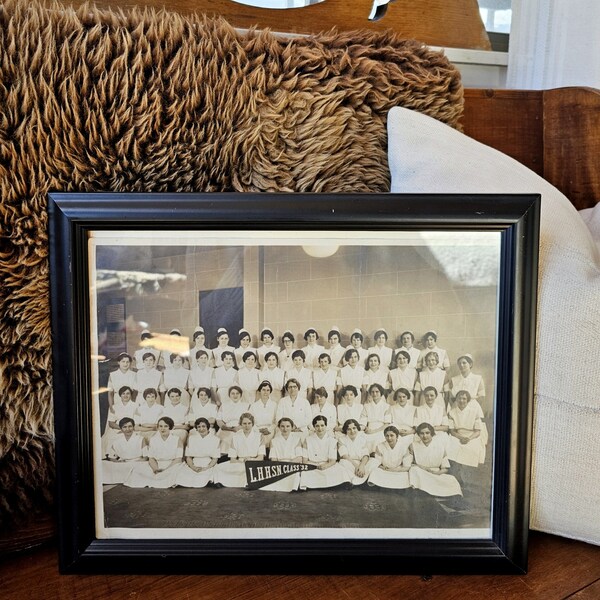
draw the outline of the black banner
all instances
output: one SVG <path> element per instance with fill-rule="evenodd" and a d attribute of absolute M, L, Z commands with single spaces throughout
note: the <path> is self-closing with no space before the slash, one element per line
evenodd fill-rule
<path fill-rule="evenodd" d="M 316 469 L 316 465 L 279 461 L 246 461 L 245 465 L 248 489 L 258 489 L 272 483 L 294 474 Z"/>

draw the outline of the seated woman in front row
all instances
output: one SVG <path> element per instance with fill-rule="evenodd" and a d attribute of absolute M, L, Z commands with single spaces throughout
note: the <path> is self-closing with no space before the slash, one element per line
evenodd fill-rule
<path fill-rule="evenodd" d="M 220 456 L 220 440 L 210 427 L 209 420 L 204 417 L 199 417 L 194 424 L 195 434 L 190 434 L 185 451 L 185 463 L 179 471 L 176 478 L 176 485 L 187 487 L 200 488 L 205 487 L 208 483 L 213 481 L 213 470 Z"/>
<path fill-rule="evenodd" d="M 369 485 L 393 489 L 404 489 L 410 487 L 409 472 L 413 460 L 411 454 L 408 450 L 407 446 L 400 441 L 400 433 L 397 427 L 390 425 L 384 429 L 385 441 L 377 445 L 374 460 L 378 463 L 376 468 L 371 471 L 368 480 Z"/>
<path fill-rule="evenodd" d="M 243 488 L 247 485 L 245 466 L 245 461 L 260 461 L 264 460 L 266 452 L 261 433 L 253 428 L 255 423 L 252 413 L 246 412 L 240 416 L 239 422 L 240 428 L 233 436 L 228 452 L 229 461 L 217 464 L 214 469 L 213 480 L 215 485 L 219 486 Z"/>
<path fill-rule="evenodd" d="M 316 465 L 317 469 L 300 473 L 300 489 L 304 490 L 308 488 L 324 488 L 333 487 L 350 482 L 350 477 L 343 467 L 337 461 L 337 440 L 327 432 L 327 419 L 321 415 L 317 415 L 312 422 L 314 431 L 307 436 L 303 448 L 303 460 L 304 464 Z"/>
<path fill-rule="evenodd" d="M 455 404 L 448 413 L 449 435 L 447 450 L 449 459 L 467 466 L 476 467 L 485 462 L 485 457 L 487 437 L 482 421 L 482 410 L 477 400 L 473 399 L 467 390 L 457 391 Z"/>
<path fill-rule="evenodd" d="M 344 424 L 342 428 L 343 435 L 339 440 L 339 445 L 338 449 L 340 457 L 340 464 L 347 472 L 353 485 L 362 485 L 367 479 L 370 473 L 378 464 L 370 456 L 368 441 L 367 436 L 361 431 L 361 427 L 358 421 L 354 419 L 349 419 Z"/>
<path fill-rule="evenodd" d="M 136 463 L 129 477 L 125 480 L 124 485 L 131 487 L 146 487 L 165 488 L 174 487 L 177 474 L 182 464 L 183 452 L 183 441 L 173 433 L 174 423 L 170 417 L 161 417 L 157 424 L 157 432 L 150 438 L 146 451 L 148 462 Z"/>
<path fill-rule="evenodd" d="M 102 464 L 102 480 L 104 484 L 116 484 L 123 483 L 130 474 L 136 462 L 145 461 L 143 456 L 145 444 L 144 437 L 134 431 L 135 424 L 133 418 L 129 417 L 122 417 L 118 423 L 120 433 L 116 435 L 106 455 L 106 459 Z"/>
<path fill-rule="evenodd" d="M 439 442 L 434 427 L 428 423 L 421 423 L 416 428 L 418 439 L 413 442 L 409 448 L 413 458 L 413 463 L 409 472 L 409 480 L 411 486 L 434 496 L 447 497 L 457 495 L 462 495 L 461 487 L 457 479 L 448 473 L 450 466 L 446 452 L 446 446 L 444 442 Z"/>
<path fill-rule="evenodd" d="M 277 425 L 279 433 L 272 441 L 270 451 L 269 460 L 302 463 L 303 459 L 302 444 L 301 435 L 297 432 L 293 431 L 295 427 L 293 422 L 290 418 L 284 417 L 279 420 Z M 290 492 L 298 489 L 300 482 L 300 473 L 294 473 L 280 480 L 260 488 L 261 490 L 272 491 Z"/>

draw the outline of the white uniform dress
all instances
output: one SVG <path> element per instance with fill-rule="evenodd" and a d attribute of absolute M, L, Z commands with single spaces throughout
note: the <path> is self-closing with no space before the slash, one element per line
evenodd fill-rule
<path fill-rule="evenodd" d="M 283 349 L 279 354 L 279 367 L 285 372 L 291 370 L 293 367 L 293 363 L 292 354 L 297 348 L 293 348 L 289 350 Z"/>
<path fill-rule="evenodd" d="M 379 356 L 380 360 L 380 366 L 382 367 L 389 368 L 393 358 L 394 352 L 392 348 L 386 346 L 380 347 L 378 346 L 368 347 L 368 352 L 367 357 L 371 354 L 375 354 Z"/>
<path fill-rule="evenodd" d="M 322 408 L 316 403 L 311 405 L 311 411 L 312 415 L 311 422 L 308 429 L 313 430 L 312 421 L 315 417 L 320 415 L 324 416 L 327 420 L 327 431 L 332 435 L 334 429 L 337 424 L 337 412 L 336 407 L 329 402 L 325 402 Z"/>
<path fill-rule="evenodd" d="M 258 430 L 265 428 L 269 429 L 269 435 L 263 435 L 263 441 L 265 446 L 269 446 L 275 432 L 276 424 L 276 413 L 278 404 L 269 398 L 265 404 L 261 398 L 250 404 L 248 412 L 254 416 L 255 422 L 255 429 Z"/>
<path fill-rule="evenodd" d="M 202 404 L 197 396 L 192 398 L 189 412 L 187 418 L 187 423 L 192 426 L 194 426 L 195 422 L 198 418 L 203 417 L 209 420 L 209 423 L 215 423 L 217 418 L 218 406 L 209 399 L 206 403 Z"/>
<path fill-rule="evenodd" d="M 243 357 L 246 352 L 253 352 L 256 357 L 257 355 L 257 349 L 250 346 L 245 348 L 239 347 L 235 349 L 234 353 L 236 360 L 236 365 L 240 365 L 244 364 Z"/>
<path fill-rule="evenodd" d="M 198 388 L 203 387 L 210 389 L 213 384 L 213 378 L 214 368 L 206 366 L 203 370 L 198 366 L 195 368 L 190 370 L 190 379 L 191 385 L 194 389 L 194 393 L 197 397 L 197 392 Z"/>
<path fill-rule="evenodd" d="M 158 421 L 163 414 L 163 406 L 156 402 L 150 407 L 145 400 L 142 400 L 137 407 L 134 419 L 136 425 L 157 425 Z M 148 431 L 141 434 L 148 439 L 150 437 L 154 434 L 154 431 Z"/>
<path fill-rule="evenodd" d="M 107 453 L 110 458 L 119 459 L 119 462 L 115 462 L 106 460 L 102 461 L 102 478 L 103 484 L 119 484 L 124 482 L 129 476 L 133 468 L 135 463 L 143 460 L 143 444 L 144 438 L 135 431 L 128 440 L 123 433 L 118 433 Z"/>
<path fill-rule="evenodd" d="M 353 345 L 349 345 L 345 348 L 346 352 L 348 350 L 354 350 L 358 352 L 359 356 L 359 363 L 360 365 L 364 365 L 366 360 L 368 357 L 369 353 L 368 349 L 361 347 L 356 349 Z M 347 364 L 344 358 L 343 361 L 345 366 Z"/>
<path fill-rule="evenodd" d="M 191 458 L 195 467 L 207 467 L 213 459 L 218 459 L 220 456 L 220 441 L 213 431 L 209 430 L 208 434 L 203 437 L 198 432 L 190 434 L 185 451 L 185 457 Z M 176 477 L 176 485 L 197 488 L 205 487 L 208 483 L 213 481 L 213 477 L 214 467 L 200 472 L 195 472 L 184 462 Z"/>
<path fill-rule="evenodd" d="M 232 427 L 239 426 L 239 421 L 242 414 L 248 412 L 249 404 L 241 399 L 237 402 L 230 401 L 222 404 L 217 413 L 217 421 L 223 421 L 227 427 Z M 228 452 L 231 442 L 235 432 L 220 429 L 217 434 L 221 441 L 221 452 L 224 454 Z"/>
<path fill-rule="evenodd" d="M 267 353 L 272 352 L 279 356 L 281 349 L 280 347 L 274 344 L 270 346 L 265 346 L 264 344 L 257 348 L 258 359 L 258 363 L 261 367 L 265 367 L 265 357 Z"/>
<path fill-rule="evenodd" d="M 365 374 L 364 368 L 358 365 L 353 368 L 349 365 L 345 365 L 339 372 L 338 377 L 338 385 L 344 387 L 350 385 L 354 386 L 359 394 L 362 386 Z"/>
<path fill-rule="evenodd" d="M 282 396 L 282 391 L 285 381 L 285 373 L 282 368 L 276 367 L 272 369 L 265 366 L 260 372 L 260 380 L 269 382 L 273 388 L 270 398 L 277 402 Z"/>
<path fill-rule="evenodd" d="M 244 364 L 237 372 L 235 382 L 243 391 L 243 399 L 250 404 L 254 402 L 257 397 L 257 390 L 260 382 L 262 381 L 260 371 L 256 368 L 248 369 Z"/>
<path fill-rule="evenodd" d="M 327 401 L 333 405 L 335 402 L 335 392 L 338 374 L 338 372 L 335 368 L 330 366 L 326 372 L 320 368 L 314 370 L 312 374 L 313 381 L 312 386 L 315 390 L 321 387 L 326 389 L 328 394 Z"/>
<path fill-rule="evenodd" d="M 158 371 L 156 368 L 148 369 L 144 368 L 136 372 L 135 384 L 135 388 L 141 396 L 145 390 L 150 388 L 159 392 L 164 391 L 163 378 L 162 372 Z"/>
<path fill-rule="evenodd" d="M 412 451 L 414 464 L 410 467 L 409 476 L 410 485 L 415 488 L 420 489 L 432 495 L 445 497 L 457 495 L 462 495 L 460 484 L 455 477 L 449 474 L 436 474 L 426 471 L 420 467 L 448 469 L 450 465 L 446 454 L 445 445 L 436 440 L 437 436 L 434 436 L 427 447 L 420 439 L 414 441 L 412 445 Z"/>
<path fill-rule="evenodd" d="M 381 385 L 384 389 L 388 389 L 389 371 L 387 367 L 381 366 L 375 371 L 370 369 L 365 371 L 362 384 L 368 389 L 371 385 L 376 384 Z"/>
<path fill-rule="evenodd" d="M 227 403 L 229 399 L 228 394 L 229 388 L 235 384 L 237 375 L 237 371 L 234 367 L 230 367 L 227 369 L 222 365 L 214 369 L 213 374 L 213 379 L 211 387 L 213 387 L 216 391 L 217 397 L 221 403 Z"/>
<path fill-rule="evenodd" d="M 222 347 L 218 346 L 210 351 L 209 357 L 211 357 L 213 366 L 218 367 L 222 366 L 223 362 L 221 357 L 223 352 L 227 351 L 232 353 L 235 357 L 235 348 L 232 346 L 226 345 L 228 346 Z"/>
<path fill-rule="evenodd" d="M 403 472 L 393 471 L 388 471 L 379 467 L 396 468 L 400 466 L 409 467 L 411 466 L 413 459 L 406 445 L 401 444 L 399 439 L 392 449 L 386 440 L 377 445 L 374 460 L 378 463 L 376 468 L 372 470 L 368 479 L 369 483 L 380 487 L 394 489 L 405 489 L 410 487 L 409 474 L 408 470 Z"/>
<path fill-rule="evenodd" d="M 450 391 L 452 398 L 454 399 L 459 391 L 468 391 L 472 399 L 476 399 L 485 396 L 485 389 L 482 376 L 471 372 L 465 377 L 459 375 L 451 378 Z"/>
<path fill-rule="evenodd" d="M 181 402 L 175 405 L 167 398 L 163 407 L 163 416 L 169 417 L 173 420 L 175 425 L 178 426 L 187 425 L 188 419 L 189 407 Z M 174 430 L 171 432 L 179 436 L 185 443 L 188 433 L 187 428 Z"/>
<path fill-rule="evenodd" d="M 439 392 L 434 403 L 444 407 L 445 405 L 444 397 L 442 395 L 445 390 L 446 372 L 438 367 L 437 367 L 432 371 L 427 368 L 423 369 L 419 374 L 418 379 L 415 385 L 415 390 L 422 391 L 427 387 L 432 386 Z"/>
<path fill-rule="evenodd" d="M 348 419 L 355 419 L 363 427 L 366 423 L 363 417 L 363 406 L 356 398 L 351 406 L 344 402 L 337 406 L 337 423 L 341 428 Z"/>
<path fill-rule="evenodd" d="M 427 404 L 416 407 L 414 422 L 415 428 L 422 423 L 427 423 L 433 426 L 434 428 L 440 426 L 447 426 L 449 425 L 447 416 L 445 410 L 445 408 L 434 403 L 431 409 Z M 442 431 L 436 431 L 436 437 L 440 443 L 446 444 L 448 437 L 447 433 Z M 415 440 L 418 437 L 415 433 Z"/>
<path fill-rule="evenodd" d="M 421 369 L 425 367 L 425 359 L 426 355 L 430 352 L 434 352 L 438 354 L 439 361 L 438 366 L 446 370 L 450 367 L 450 363 L 447 351 L 436 346 L 434 348 L 421 350 L 420 355 L 418 360 L 418 364 L 417 368 Z"/>
<path fill-rule="evenodd" d="M 291 432 L 286 440 L 282 435 L 276 436 L 272 441 L 269 458 L 274 461 L 291 461 L 303 456 L 301 438 L 297 432 Z M 270 491 L 290 492 L 298 489 L 300 482 L 300 473 L 295 473 L 280 480 L 267 485 L 261 488 L 261 490 Z"/>
<path fill-rule="evenodd" d="M 413 433 L 414 423 L 415 419 L 416 407 L 407 402 L 403 407 L 397 404 L 390 406 L 391 423 L 398 428 L 401 434 Z"/>
<path fill-rule="evenodd" d="M 481 420 L 482 412 L 481 408 L 476 400 L 470 400 L 462 411 L 457 405 L 448 412 L 449 431 L 456 430 L 459 434 L 468 435 L 477 430 L 481 431 L 479 437 L 471 440 L 466 444 L 462 444 L 456 437 L 449 435 L 447 447 L 447 451 L 449 459 L 468 466 L 476 467 L 485 462 L 487 436 L 483 431 L 483 425 Z"/>
<path fill-rule="evenodd" d="M 383 427 L 391 423 L 391 418 L 390 407 L 382 396 L 377 403 L 372 400 L 367 401 L 363 406 L 363 410 L 361 416 L 361 420 L 370 428 L 375 429 Z M 367 442 L 367 446 L 370 454 L 375 451 L 377 444 L 385 440 L 383 429 L 381 431 L 373 433 L 364 433 Z"/>
<path fill-rule="evenodd" d="M 405 351 L 410 355 L 409 366 L 416 369 L 418 365 L 418 362 L 420 357 L 421 351 L 413 346 L 410 349 L 403 346 L 396 351 L 396 354 L 401 351 Z"/>
<path fill-rule="evenodd" d="M 308 389 L 312 387 L 312 370 L 308 368 L 303 367 L 299 370 L 294 367 L 289 371 L 285 373 L 285 380 L 286 382 L 292 379 L 296 379 L 300 385 L 299 395 L 307 399 L 307 393 Z"/>
<path fill-rule="evenodd" d="M 133 355 L 133 358 L 135 362 L 136 368 L 139 370 L 143 368 L 143 355 L 147 353 L 151 353 L 155 359 L 155 364 L 159 364 L 158 363 L 160 356 L 160 351 L 153 348 L 148 347 L 146 348 L 141 348 L 135 351 Z"/>
<path fill-rule="evenodd" d="M 350 478 L 346 470 L 337 462 L 330 467 L 323 470 L 317 469 L 300 473 L 300 488 L 304 489 L 309 488 L 325 488 L 337 486 L 350 481 Z M 337 443 L 336 439 L 326 434 L 320 439 L 316 433 L 311 433 L 306 438 L 303 450 L 303 455 L 308 461 L 319 463 L 337 459 Z"/>
<path fill-rule="evenodd" d="M 190 371 L 183 367 L 172 367 L 163 371 L 163 379 L 164 389 L 167 391 L 172 388 L 176 388 L 180 389 L 182 393 L 182 397 L 181 399 L 184 404 L 189 404 L 190 395 L 188 391 L 191 382 Z"/>
<path fill-rule="evenodd" d="M 340 457 L 340 464 L 346 471 L 350 480 L 353 485 L 359 485 L 364 484 L 371 472 L 379 464 L 370 457 L 365 465 L 365 475 L 361 477 L 355 474 L 356 469 L 365 456 L 369 456 L 370 452 L 366 435 L 360 430 L 354 440 L 344 434 L 339 440 L 339 445 L 338 449 Z"/>
<path fill-rule="evenodd" d="M 156 460 L 160 469 L 166 470 L 156 473 L 153 472 L 148 462 L 136 463 L 129 477 L 125 480 L 124 485 L 137 488 L 146 487 L 165 488 L 174 487 L 178 472 L 182 465 L 181 462 L 171 465 L 172 460 L 183 458 L 183 448 L 179 446 L 180 438 L 172 433 L 164 440 L 160 433 L 156 432 L 150 439 L 147 449 L 147 456 Z"/>
<path fill-rule="evenodd" d="M 135 384 L 136 372 L 130 369 L 124 372 L 120 369 L 118 369 L 110 373 L 107 386 L 109 390 L 117 394 L 118 394 L 120 388 L 124 386 L 131 387 L 132 391 L 136 389 Z"/>
<path fill-rule="evenodd" d="M 261 435 L 258 431 L 252 430 L 247 436 L 241 429 L 233 435 L 230 447 L 228 453 L 229 459 L 248 458 L 253 458 L 260 455 L 265 456 L 265 448 L 262 442 Z M 226 487 L 235 487 L 242 488 L 247 485 L 247 481 L 244 462 L 232 462 L 231 460 L 216 465 L 214 469 L 214 484 L 218 483 Z"/>
<path fill-rule="evenodd" d="M 284 417 L 290 418 L 293 422 L 295 427 L 302 430 L 304 432 L 308 432 L 308 427 L 312 420 L 312 414 L 310 405 L 307 399 L 298 395 L 294 402 L 289 396 L 285 396 L 278 402 L 275 420 L 277 422 Z"/>
<path fill-rule="evenodd" d="M 308 344 L 301 349 L 305 355 L 305 363 L 306 367 L 312 370 L 319 368 L 319 364 L 318 359 L 321 354 L 325 353 L 325 347 L 319 344 L 309 345 Z"/>
<path fill-rule="evenodd" d="M 339 344 L 324 351 L 331 357 L 331 367 L 336 371 L 342 366 L 342 362 L 346 349 Z"/>
<path fill-rule="evenodd" d="M 409 403 L 413 404 L 414 396 L 414 391 L 417 380 L 418 374 L 415 368 L 408 366 L 404 369 L 396 368 L 389 371 L 389 376 L 390 386 L 394 393 L 397 389 L 404 388 L 410 392 Z"/>
<path fill-rule="evenodd" d="M 112 444 L 119 435 L 122 435 L 119 428 L 117 429 L 110 427 L 109 423 L 112 422 L 118 426 L 119 422 L 122 418 L 128 417 L 134 419 L 135 424 L 135 414 L 138 406 L 137 403 L 132 400 L 124 404 L 118 396 L 114 401 L 113 408 L 113 412 L 109 412 L 107 416 L 107 425 L 102 436 L 102 456 L 109 454 Z"/>

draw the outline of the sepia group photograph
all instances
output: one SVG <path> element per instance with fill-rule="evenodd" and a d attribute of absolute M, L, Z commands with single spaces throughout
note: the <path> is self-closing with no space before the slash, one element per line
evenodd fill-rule
<path fill-rule="evenodd" d="M 96 230 L 88 241 L 95 526 L 98 539 L 492 539 L 493 465 L 497 378 L 501 235 L 499 231 L 173 231 L 149 231 Z"/>

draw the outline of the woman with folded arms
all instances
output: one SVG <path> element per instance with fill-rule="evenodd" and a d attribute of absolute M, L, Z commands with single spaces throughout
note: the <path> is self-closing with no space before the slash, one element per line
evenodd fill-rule
<path fill-rule="evenodd" d="M 487 437 L 487 431 L 484 432 L 482 420 L 482 410 L 477 400 L 472 400 L 468 391 L 464 390 L 457 393 L 455 405 L 450 410 L 448 414 L 449 432 L 449 437 L 447 449 L 449 459 L 467 466 L 476 467 L 485 462 L 485 457 Z"/>
<path fill-rule="evenodd" d="M 401 443 L 399 430 L 395 426 L 391 425 L 385 428 L 384 433 L 385 441 L 378 444 L 375 452 L 375 456 L 374 460 L 377 465 L 371 472 L 368 479 L 368 484 L 376 486 L 391 489 L 405 489 L 410 487 L 409 474 L 410 467 L 412 463 L 412 456 L 408 449 L 407 445 Z"/>
<path fill-rule="evenodd" d="M 119 484 L 124 482 L 130 475 L 135 463 L 147 460 L 143 457 L 144 449 L 146 444 L 144 438 L 134 431 L 134 420 L 129 417 L 124 417 L 118 421 L 118 425 L 120 432 L 114 439 L 106 455 L 106 459 L 102 462 L 102 480 L 103 484 Z"/>
<path fill-rule="evenodd" d="M 131 487 L 146 487 L 165 488 L 174 487 L 178 471 L 182 465 L 183 451 L 183 442 L 178 436 L 172 433 L 174 425 L 173 420 L 168 417 L 161 417 L 157 424 L 157 431 L 148 442 L 147 451 L 148 463 L 136 463 L 129 477 L 125 480 L 124 485 Z"/>
<path fill-rule="evenodd" d="M 378 464 L 371 458 L 367 438 L 361 430 L 359 422 L 354 419 L 349 419 L 344 424 L 342 428 L 342 435 L 339 440 L 338 451 L 340 458 L 340 464 L 346 471 L 353 485 L 362 485 L 367 479 L 370 473 Z"/>
<path fill-rule="evenodd" d="M 184 455 L 185 463 L 179 471 L 176 478 L 176 484 L 185 487 L 201 488 L 213 481 L 213 470 L 220 456 L 220 441 L 211 428 L 208 419 L 201 417 L 194 422 L 194 429 L 196 433 L 190 433 Z"/>

